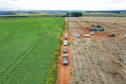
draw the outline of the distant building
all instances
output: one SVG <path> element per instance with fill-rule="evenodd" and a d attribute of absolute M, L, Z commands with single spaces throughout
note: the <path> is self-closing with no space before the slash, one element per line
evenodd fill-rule
<path fill-rule="evenodd" d="M 104 28 L 101 26 L 97 25 L 95 29 L 95 27 L 91 28 L 90 27 L 90 31 L 104 31 Z"/>

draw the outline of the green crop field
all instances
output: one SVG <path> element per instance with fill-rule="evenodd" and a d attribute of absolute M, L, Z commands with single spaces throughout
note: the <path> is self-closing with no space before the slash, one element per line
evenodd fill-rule
<path fill-rule="evenodd" d="M 53 56 L 56 46 L 57 43 L 61 33 L 63 22 L 64 24 L 64 18 L 60 17 L 45 17 L 41 18 L 20 18 L 4 19 L 0 19 L 0 84 L 41 84 L 45 84 L 48 73 Z"/>
<path fill-rule="evenodd" d="M 46 13 L 42 14 L 23 14 L 11 15 L 0 15 L 1 17 L 10 16 L 35 16 L 48 15 L 53 15 L 51 14 Z"/>

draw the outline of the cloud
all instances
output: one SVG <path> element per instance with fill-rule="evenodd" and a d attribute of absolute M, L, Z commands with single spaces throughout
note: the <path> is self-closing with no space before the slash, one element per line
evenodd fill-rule
<path fill-rule="evenodd" d="M 19 1 L 17 0 L 9 0 L 12 1 Z"/>
<path fill-rule="evenodd" d="M 15 9 L 15 4 L 14 6 L 11 2 L 1 1 L 0 2 L 0 10 L 8 10 Z"/>
<path fill-rule="evenodd" d="M 17 9 L 22 10 L 22 9 L 26 10 L 33 9 L 37 10 L 41 10 L 45 9 L 50 10 L 110 10 L 108 9 L 114 10 L 119 9 L 117 10 L 121 9 L 125 9 L 126 7 L 125 5 L 126 1 L 124 0 L 5 0 L 7 1 L 3 0 L 0 0 L 0 10 L 4 9 L 8 10 L 6 9 L 11 10 L 19 10 Z"/>

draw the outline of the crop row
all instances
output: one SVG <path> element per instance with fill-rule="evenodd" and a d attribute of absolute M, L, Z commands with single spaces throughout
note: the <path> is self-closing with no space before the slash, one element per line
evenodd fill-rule
<path fill-rule="evenodd" d="M 104 44 L 104 48 L 105 46 L 107 50 L 113 54 L 116 59 L 119 59 L 117 60 L 124 64 L 125 65 L 121 67 L 126 67 L 125 66 L 126 62 L 125 63 L 126 57 L 125 59 L 126 51 L 125 53 L 126 47 L 125 48 L 126 44 L 126 43 L 117 39 L 113 38 L 101 38 L 97 39 L 98 41 L 98 42 L 102 43 L 103 46 Z M 106 50 L 106 52 L 107 52 L 107 51 Z M 126 68 L 124 68 L 124 69 L 125 69 Z"/>
<path fill-rule="evenodd" d="M 76 81 L 79 81 L 81 83 L 87 83 L 85 84 L 93 83 L 97 84 L 98 83 L 125 83 L 124 78 L 122 77 L 120 68 L 119 68 L 115 65 L 113 63 L 106 52 L 105 52 L 101 49 L 100 48 L 98 44 L 92 39 L 88 38 L 82 39 L 84 38 L 79 38 L 81 39 L 74 39 L 70 42 L 72 42 L 72 51 L 74 59 L 74 62 L 76 74 L 77 75 L 76 77 Z"/>
<path fill-rule="evenodd" d="M 63 22 L 63 18 L 60 20 L 58 17 L 57 19 L 53 18 L 41 18 L 39 19 L 41 23 L 36 25 L 36 20 L 37 22 L 38 18 L 32 18 L 32 21 L 27 23 L 31 24 L 32 27 L 30 27 L 26 28 L 25 26 L 20 28 L 12 37 L 11 35 L 11 39 L 8 39 L 8 43 L 7 41 L 4 45 L 2 45 L 1 57 L 3 59 L 7 59 L 5 60 L 1 60 L 2 66 L 2 73 L 3 73 L 0 78 L 1 82 L 6 83 L 32 83 L 45 83 L 48 71 L 52 58 L 53 53 L 55 49 L 56 44 L 58 40 L 60 34 L 59 30 L 60 32 Z M 42 34 L 42 32 L 40 32 L 39 34 L 38 25 L 42 25 L 39 27 L 42 28 L 43 32 L 45 35 L 41 37 L 40 38 L 40 33 Z M 45 25 L 45 22 L 46 24 L 48 20 L 50 20 L 49 25 Z M 33 80 L 34 76 L 36 78 Z M 4 51 L 6 50 L 7 52 Z M 17 81 L 14 80 L 16 79 Z M 5 55 L 6 53 L 6 57 Z M 8 62 L 7 64 L 7 60 Z M 36 70 L 36 74 L 35 72 Z M 40 79 L 41 77 L 41 81 Z M 23 22 L 23 19 L 22 20 Z M 28 20 L 29 22 L 29 19 Z M 54 32 L 56 33 L 53 33 Z M 7 46 L 9 47 L 6 47 Z M 12 53 L 9 53 L 10 52 Z"/>

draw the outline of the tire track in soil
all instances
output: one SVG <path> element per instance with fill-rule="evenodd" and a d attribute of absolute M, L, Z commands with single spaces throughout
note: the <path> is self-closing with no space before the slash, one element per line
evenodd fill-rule
<path fill-rule="evenodd" d="M 7 79 L 10 77 L 10 75 L 12 75 L 14 71 L 16 70 L 16 68 L 18 68 L 19 65 L 23 62 L 24 59 L 25 59 L 26 57 L 28 57 L 29 54 L 30 54 L 35 48 L 45 37 L 50 30 L 50 28 L 54 28 L 55 25 L 55 26 L 59 19 L 56 22 L 52 27 L 50 27 L 47 32 L 45 32 L 45 35 L 43 36 L 43 38 L 39 38 L 14 61 L 13 64 L 10 65 L 9 67 L 7 67 L 6 71 L 1 74 L 1 77 L 7 70 L 13 66 L 14 63 L 16 63 L 17 60 L 23 56 L 23 54 L 25 54 L 27 50 L 28 51 L 28 49 L 30 49 L 35 44 L 35 46 L 30 50 L 30 52 L 28 52 L 28 54 L 20 61 L 17 66 L 14 68 L 14 70 L 9 74 L 9 76 L 5 78 L 5 81 L 2 82 L 2 84 L 6 82 Z M 35 44 L 36 43 L 36 44 Z"/>
<path fill-rule="evenodd" d="M 4 38 L 0 41 L 1 42 L 3 43 L 1 43 L 0 46 L 4 44 L 8 39 L 20 29 L 19 27 L 20 27 L 24 24 L 19 25 L 21 26 L 16 27 L 15 31 L 13 31 L 10 33 Z M 2 42 L 2 41 L 3 41 L 4 42 Z"/>
<path fill-rule="evenodd" d="M 7 67 L 3 73 L 1 73 L 1 75 L 0 76 L 1 76 L 10 68 L 12 68 L 10 67 L 14 65 L 13 64 L 25 54 L 35 43 L 38 43 L 36 42 L 40 39 L 38 37 L 37 41 L 36 39 L 34 43 L 33 41 L 33 44 L 28 47 L 19 57 L 16 57 L 18 58 L 14 60 L 12 64 Z M 39 32 L 39 34 L 40 34 L 40 33 Z"/>
<path fill-rule="evenodd" d="M 10 68 L 12 67 L 10 66 L 13 66 L 14 63 L 24 55 L 22 54 L 24 54 L 36 43 L 38 43 L 36 42 L 40 39 L 38 37 L 37 41 L 36 39 L 34 43 L 33 41 L 33 44 L 28 47 L 18 58 L 17 56 L 17 60 L 16 58 L 11 65 L 6 68 L 4 72 L 2 73 L 1 73 L 0 77 L 1 76 Z M 39 34 L 40 34 L 40 33 L 39 32 Z"/>
<path fill-rule="evenodd" d="M 2 28 L 2 27 L 10 25 L 11 24 L 6 24 L 6 23 L 2 25 L 0 25 L 0 28 Z"/>
<path fill-rule="evenodd" d="M 21 58 L 21 56 L 23 56 L 23 54 L 25 54 L 34 44 L 37 43 L 37 41 L 39 41 L 39 38 L 35 42 L 34 41 L 32 45 L 29 46 L 19 57 L 17 57 L 17 59 L 14 60 L 14 62 L 10 66 L 6 68 L 5 72 L 4 72 L 0 76 L 2 76 L 18 59 Z M 46 33 L 45 35 L 48 33 L 48 31 L 50 31 L 50 28 L 54 27 L 56 24 L 49 28 L 47 32 L 45 32 Z M 45 37 L 45 36 L 42 36 Z M 44 35 L 44 34 L 43 34 Z M 43 38 L 42 38 L 43 39 Z"/>
<path fill-rule="evenodd" d="M 42 33 L 44 37 L 44 34 L 40 24 L 40 22 L 41 21 L 37 20 L 39 33 L 40 35 L 40 37 L 42 37 L 41 35 Z"/>

